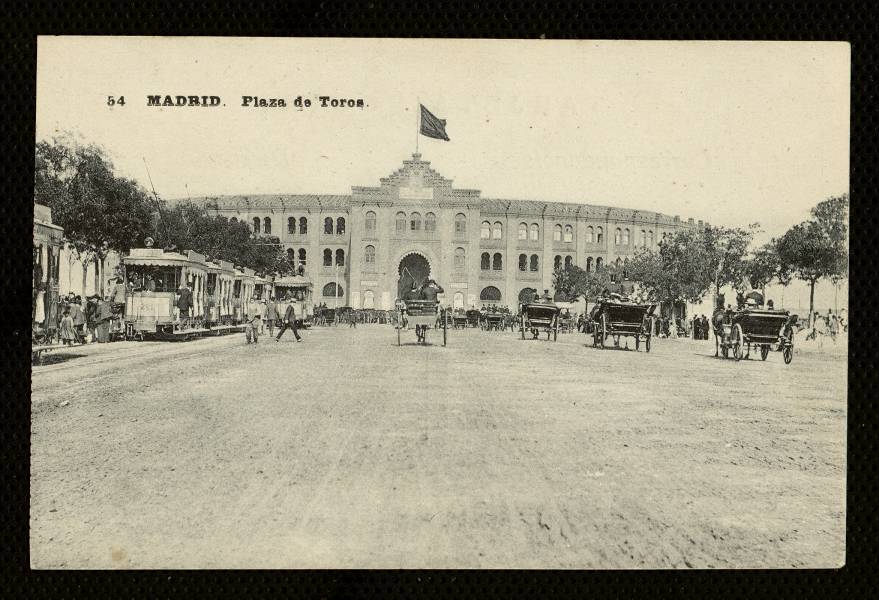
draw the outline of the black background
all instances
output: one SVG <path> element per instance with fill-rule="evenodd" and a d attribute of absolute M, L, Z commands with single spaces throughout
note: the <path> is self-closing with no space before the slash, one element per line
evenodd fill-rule
<path fill-rule="evenodd" d="M 650 595 L 703 597 L 866 597 L 875 595 L 877 562 L 872 541 L 876 533 L 876 516 L 871 502 L 876 479 L 874 461 L 875 415 L 868 390 L 874 378 L 875 325 L 860 316 L 876 305 L 876 294 L 863 295 L 863 282 L 872 278 L 871 237 L 875 238 L 874 198 L 876 123 L 872 110 L 876 91 L 876 22 L 869 3 L 815 2 L 776 3 L 746 2 L 449 2 L 438 5 L 418 1 L 308 2 L 229 2 L 189 1 L 143 4 L 121 1 L 4 4 L 0 11 L 3 30 L 2 153 L 0 157 L 4 209 L 0 218 L 0 273 L 6 285 L 0 294 L 2 368 L 6 371 L 2 386 L 0 517 L 3 575 L 0 592 L 3 597 L 157 597 L 206 595 L 406 598 L 425 595 L 477 598 L 567 596 L 606 598 Z M 811 40 L 846 40 L 852 44 L 850 356 L 849 371 L 847 543 L 846 567 L 840 570 L 804 571 L 609 571 L 365 571 L 97 572 L 30 571 L 28 554 L 29 468 L 29 288 L 31 284 L 30 253 L 25 243 L 32 217 L 36 35 L 152 35 L 517 38 Z"/>

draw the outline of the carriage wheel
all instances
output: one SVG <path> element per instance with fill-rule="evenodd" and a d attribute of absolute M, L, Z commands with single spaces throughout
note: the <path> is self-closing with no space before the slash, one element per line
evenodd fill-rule
<path fill-rule="evenodd" d="M 645 339 L 645 350 L 648 354 L 650 351 L 652 334 L 648 334 Z"/>
<path fill-rule="evenodd" d="M 760 352 L 761 360 L 765 361 L 767 359 L 770 349 L 771 348 L 767 345 L 762 345 L 760 349 Z"/>
<path fill-rule="evenodd" d="M 793 345 L 786 345 L 783 350 L 783 356 L 785 364 L 790 364 L 792 360 L 793 354 Z"/>
<path fill-rule="evenodd" d="M 607 338 L 607 319 L 606 314 L 601 314 L 601 329 L 602 327 L 601 336 L 601 347 L 604 349 Z"/>
<path fill-rule="evenodd" d="M 733 329 L 733 334 L 734 342 L 732 342 L 733 346 L 733 355 L 736 361 L 742 360 L 743 352 L 743 337 L 741 328 L 739 324 L 736 324 Z"/>

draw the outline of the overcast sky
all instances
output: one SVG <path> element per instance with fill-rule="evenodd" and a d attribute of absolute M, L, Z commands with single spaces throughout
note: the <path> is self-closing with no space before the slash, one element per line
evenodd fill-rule
<path fill-rule="evenodd" d="M 105 147 L 120 172 L 149 186 L 143 159 L 147 160 L 157 192 L 165 198 L 207 195 L 275 193 L 349 193 L 351 185 L 375 185 L 415 151 L 417 100 L 446 121 L 450 142 L 420 138 L 422 157 L 459 187 L 480 189 L 483 197 L 595 203 L 654 211 L 739 227 L 757 221 L 769 237 L 808 217 L 809 209 L 824 198 L 848 192 L 850 47 L 843 43 L 649 42 L 272 39 L 262 38 L 39 38 L 38 47 L 37 136 L 41 140 L 64 130 Z M 220 95 L 225 106 L 217 108 L 147 108 L 147 94 Z M 240 107 L 242 95 L 286 99 L 286 109 Z M 319 95 L 364 100 L 365 108 L 319 108 Z M 314 101 L 312 108 L 299 111 L 288 104 L 299 95 Z M 125 106 L 107 107 L 108 95 L 125 96 Z"/>

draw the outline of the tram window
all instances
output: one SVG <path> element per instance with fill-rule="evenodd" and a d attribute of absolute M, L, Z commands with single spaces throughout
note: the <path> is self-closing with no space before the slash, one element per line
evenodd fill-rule
<path fill-rule="evenodd" d="M 242 281 L 240 280 L 236 280 L 234 281 L 233 292 L 233 297 L 236 298 L 240 298 L 241 292 Z"/>
<path fill-rule="evenodd" d="M 215 293 L 217 278 L 217 274 L 213 273 L 208 273 L 206 283 L 206 292 L 208 295 L 212 295 Z"/>

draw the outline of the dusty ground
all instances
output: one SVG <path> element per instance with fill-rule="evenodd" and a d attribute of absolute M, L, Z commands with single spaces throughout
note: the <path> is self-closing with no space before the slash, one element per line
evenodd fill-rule
<path fill-rule="evenodd" d="M 790 367 L 774 352 L 766 362 L 714 359 L 712 342 L 659 340 L 650 353 L 591 349 L 584 335 L 562 335 L 557 343 L 522 341 L 512 333 L 453 332 L 448 347 L 397 346 L 394 330 L 383 326 L 309 330 L 303 343 L 262 339 L 257 347 L 244 345 L 243 335 L 181 343 L 121 343 L 76 351 L 79 357 L 33 369 L 31 560 L 35 568 L 464 567 L 585 568 L 694 567 L 829 567 L 844 563 L 846 394 L 845 349 L 800 347 Z"/>

